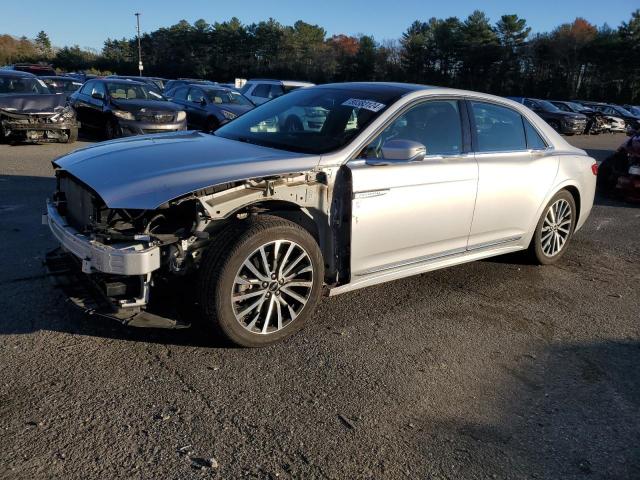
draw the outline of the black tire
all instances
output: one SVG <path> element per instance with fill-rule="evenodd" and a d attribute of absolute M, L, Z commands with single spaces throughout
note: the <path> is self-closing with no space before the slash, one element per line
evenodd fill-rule
<path fill-rule="evenodd" d="M 263 215 L 229 226 L 209 248 L 202 261 L 198 281 L 198 296 L 203 316 L 206 322 L 235 344 L 246 347 L 262 347 L 279 341 L 299 331 L 312 313 L 320 297 L 324 278 L 324 266 L 322 256 L 315 239 L 302 227 L 292 222 L 273 216 Z M 308 289 L 306 303 L 299 305 L 300 310 L 278 329 L 274 324 L 275 319 L 258 323 L 255 328 L 261 329 L 265 324 L 272 325 L 272 331 L 266 334 L 250 331 L 248 326 L 236 318 L 232 296 L 237 285 L 236 280 L 245 263 L 260 247 L 269 245 L 278 240 L 292 242 L 305 253 L 312 268 Z M 271 304 L 261 304 L 243 319 L 244 321 L 258 312 L 257 318 Z M 270 300 L 277 304 L 276 295 L 281 295 L 280 299 L 288 298 L 285 288 L 285 283 L 281 294 L 278 285 L 273 286 L 279 289 Z M 254 287 L 271 297 L 271 285 L 265 288 L 264 284 Z M 276 305 L 278 311 L 288 312 L 283 308 Z"/>
<path fill-rule="evenodd" d="M 71 128 L 68 133 L 68 137 L 67 138 L 66 143 L 73 143 L 77 141 L 78 139 L 78 128 Z"/>
<path fill-rule="evenodd" d="M 210 133 L 211 133 L 217 130 L 220 126 L 220 125 L 218 121 L 215 117 L 211 117 L 207 118 L 204 131 Z"/>
<path fill-rule="evenodd" d="M 571 193 L 566 190 L 561 190 L 551 199 L 544 209 L 537 225 L 529 247 L 529 252 L 532 259 L 535 263 L 546 265 L 554 264 L 563 256 L 566 251 L 574 232 L 577 219 L 577 212 L 574 198 Z M 566 239 L 563 244 L 557 252 L 550 255 L 551 252 L 545 252 L 545 244 L 543 241 L 543 228 L 545 228 L 545 219 L 551 207 L 561 200 L 566 201 L 570 208 L 570 222 Z"/>
<path fill-rule="evenodd" d="M 106 123 L 105 123 L 103 135 L 104 135 L 105 139 L 109 140 L 114 139 L 120 136 L 119 133 L 119 127 L 117 123 L 114 119 L 108 119 Z"/>

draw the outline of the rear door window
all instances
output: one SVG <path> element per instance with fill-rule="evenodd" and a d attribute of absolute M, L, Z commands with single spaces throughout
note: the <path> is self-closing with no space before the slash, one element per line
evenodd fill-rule
<path fill-rule="evenodd" d="M 522 116 L 517 112 L 509 108 L 493 104 L 481 102 L 471 102 L 476 136 L 476 151 L 481 152 L 491 152 L 514 151 L 527 150 L 527 145 Z"/>
<path fill-rule="evenodd" d="M 527 119 L 523 118 L 524 127 L 526 136 L 527 146 L 529 149 L 538 150 L 542 150 L 547 148 L 547 144 L 530 122 Z"/>

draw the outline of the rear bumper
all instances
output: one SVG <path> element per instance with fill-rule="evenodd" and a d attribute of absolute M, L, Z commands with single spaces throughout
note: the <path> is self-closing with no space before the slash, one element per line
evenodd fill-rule
<path fill-rule="evenodd" d="M 65 250 L 71 253 L 82 262 L 82 272 L 89 273 L 96 271 L 109 274 L 126 275 L 146 275 L 160 268 L 160 261 L 161 253 L 159 247 L 147 247 L 142 243 L 126 243 L 110 245 L 105 245 L 92 240 L 68 225 L 65 219 L 60 215 L 55 207 L 51 202 L 47 200 L 46 222 L 53 234 Z"/>

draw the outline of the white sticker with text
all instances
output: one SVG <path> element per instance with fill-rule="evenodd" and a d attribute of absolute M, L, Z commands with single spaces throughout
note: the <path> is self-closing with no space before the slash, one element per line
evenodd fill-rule
<path fill-rule="evenodd" d="M 342 103 L 342 106 L 347 106 L 357 108 L 362 108 L 373 112 L 377 112 L 384 108 L 386 105 L 370 100 L 359 99 L 351 98 Z"/>

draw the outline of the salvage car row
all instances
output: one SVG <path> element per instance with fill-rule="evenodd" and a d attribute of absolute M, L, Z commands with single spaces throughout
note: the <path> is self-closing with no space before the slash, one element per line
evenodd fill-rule
<path fill-rule="evenodd" d="M 171 80 L 155 77 L 117 76 L 98 77 L 79 74 L 57 75 L 53 67 L 42 65 L 19 64 L 3 67 L 0 71 L 0 141 L 72 142 L 76 139 L 79 128 L 96 133 L 107 139 L 140 134 L 161 133 L 191 129 L 211 132 L 255 107 L 299 88 L 312 87 L 313 83 L 265 79 L 251 79 L 238 91 L 232 84 L 220 84 L 208 80 L 185 78 Z M 534 111 L 558 132 L 567 135 L 640 131 L 640 107 L 614 105 L 596 102 L 543 100 L 525 97 L 508 97 Z M 293 110 L 275 124 L 272 119 L 257 127 L 264 130 L 276 129 L 318 131 L 326 119 L 327 109 Z"/>

